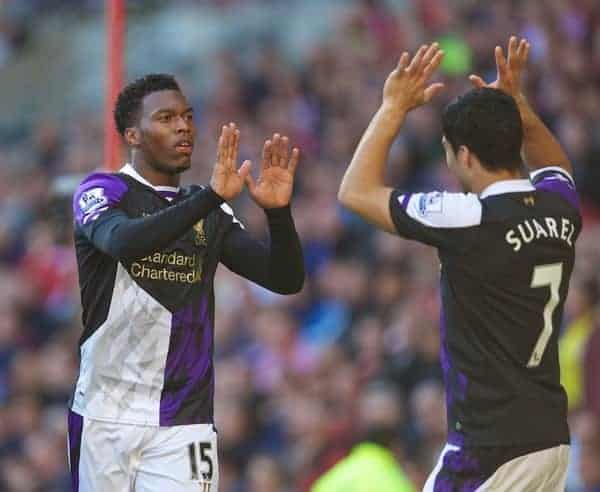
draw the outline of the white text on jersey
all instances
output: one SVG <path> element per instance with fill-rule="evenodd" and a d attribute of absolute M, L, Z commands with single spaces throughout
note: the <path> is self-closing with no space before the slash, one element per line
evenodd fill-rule
<path fill-rule="evenodd" d="M 521 248 L 523 243 L 527 244 L 539 239 L 545 239 L 552 238 L 564 241 L 572 247 L 572 240 L 575 230 L 575 226 L 568 218 L 562 217 L 559 219 L 552 217 L 546 217 L 542 219 L 533 218 L 527 219 L 518 224 L 516 228 L 508 230 L 505 236 L 505 240 L 513 247 L 513 251 L 518 252 Z"/>

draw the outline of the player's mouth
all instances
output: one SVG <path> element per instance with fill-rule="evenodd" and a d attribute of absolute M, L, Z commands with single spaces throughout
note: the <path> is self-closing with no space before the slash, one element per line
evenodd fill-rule
<path fill-rule="evenodd" d="M 176 151 L 179 153 L 187 155 L 191 155 L 193 151 L 193 141 L 191 140 L 180 140 L 175 146 Z"/>

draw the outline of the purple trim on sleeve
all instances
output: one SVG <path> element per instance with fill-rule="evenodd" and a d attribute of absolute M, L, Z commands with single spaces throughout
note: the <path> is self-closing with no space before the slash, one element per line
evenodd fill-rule
<path fill-rule="evenodd" d="M 562 174 L 557 173 L 552 175 L 547 175 L 535 182 L 534 185 L 536 189 L 560 194 L 563 198 L 569 202 L 575 209 L 580 210 L 580 205 L 578 196 L 576 191 L 572 184 L 564 178 Z"/>
<path fill-rule="evenodd" d="M 401 205 L 406 212 L 408 205 L 410 199 L 412 195 L 412 193 L 407 193 L 403 195 L 401 195 L 403 198 L 401 202 Z"/>
<path fill-rule="evenodd" d="M 558 167 L 549 166 L 549 167 L 542 168 L 532 173 L 532 179 L 531 179 L 534 184 L 550 176 L 561 176 L 567 180 L 575 188 L 575 183 L 573 179 L 569 173 L 562 168 Z"/>
<path fill-rule="evenodd" d="M 88 176 L 79 186 L 74 195 L 73 202 L 73 211 L 76 221 L 81 225 L 88 223 L 90 220 L 94 220 L 104 211 L 118 204 L 121 199 L 128 189 L 127 184 L 121 179 L 114 175 L 105 173 L 95 173 Z"/>
<path fill-rule="evenodd" d="M 70 410 L 68 412 L 68 431 L 69 459 L 72 488 L 73 492 L 79 492 L 79 470 L 83 424 L 83 417 Z"/>

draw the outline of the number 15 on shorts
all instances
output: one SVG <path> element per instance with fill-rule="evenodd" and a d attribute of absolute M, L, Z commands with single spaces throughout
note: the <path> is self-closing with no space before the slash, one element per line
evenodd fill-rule
<path fill-rule="evenodd" d="M 213 474 L 212 444 L 209 442 L 195 442 L 188 445 L 188 451 L 190 462 L 190 477 L 192 481 L 198 481 L 200 485 L 200 492 L 217 492 L 211 490 L 211 486 Z"/>

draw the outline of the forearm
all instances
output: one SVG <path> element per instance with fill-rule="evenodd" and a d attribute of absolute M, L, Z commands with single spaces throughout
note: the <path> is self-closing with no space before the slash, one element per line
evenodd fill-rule
<path fill-rule="evenodd" d="M 540 168 L 553 165 L 561 167 L 571 174 L 572 172 L 572 166 L 566 154 L 557 139 L 541 120 L 524 96 L 520 95 L 516 99 L 521 116 L 524 136 L 522 150 L 522 157 L 530 172 Z"/>
<path fill-rule="evenodd" d="M 303 286 L 305 275 L 302 247 L 293 221 L 290 206 L 278 209 L 265 210 L 269 227 L 270 239 L 270 244 L 267 269 L 269 273 L 267 287 L 277 292 L 289 294 L 299 292 Z"/>
<path fill-rule="evenodd" d="M 300 291 L 304 282 L 304 264 L 301 244 L 288 206 L 276 209 L 265 210 L 269 226 L 270 242 L 268 246 L 261 242 L 255 240 L 245 231 L 241 229 L 236 229 L 229 233 L 226 239 L 222 260 L 227 267 L 238 274 L 274 292 L 282 294 L 292 294 Z"/>
<path fill-rule="evenodd" d="M 394 231 L 393 222 L 386 220 L 388 198 L 392 190 L 385 186 L 385 167 L 391 146 L 405 118 L 405 112 L 389 109 L 382 106 L 374 116 L 364 134 L 355 152 L 351 162 L 344 176 L 338 192 L 338 198 L 343 205 L 352 210 L 371 222 L 382 227 L 390 232 Z M 379 204 L 385 204 L 386 210 L 375 210 L 374 206 Z"/>
<path fill-rule="evenodd" d="M 162 249 L 180 237 L 196 223 L 220 205 L 224 201 L 210 187 L 196 192 L 188 198 L 157 213 L 139 218 L 129 218 L 125 213 L 118 210 L 107 211 L 94 222 L 83 228 L 86 234 L 96 247 L 113 257 L 120 260 L 133 260 Z"/>

